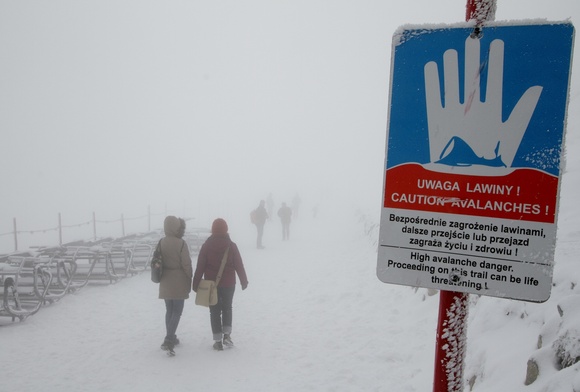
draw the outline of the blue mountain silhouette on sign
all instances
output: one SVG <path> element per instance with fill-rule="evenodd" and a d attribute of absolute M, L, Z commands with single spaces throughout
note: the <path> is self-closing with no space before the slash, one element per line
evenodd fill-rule
<path fill-rule="evenodd" d="M 441 153 L 440 158 L 436 163 L 439 163 L 451 166 L 464 166 L 481 165 L 493 167 L 507 167 L 503 162 L 500 155 L 498 155 L 500 142 L 498 142 L 494 150 L 495 158 L 489 159 L 477 156 L 473 150 L 464 140 L 457 136 L 453 136 L 447 144 Z"/>

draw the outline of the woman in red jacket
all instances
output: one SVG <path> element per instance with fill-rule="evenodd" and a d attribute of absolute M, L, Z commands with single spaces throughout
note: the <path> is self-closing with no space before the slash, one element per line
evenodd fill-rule
<path fill-rule="evenodd" d="M 248 282 L 242 259 L 237 246 L 229 237 L 227 224 L 224 219 L 218 218 L 212 224 L 212 234 L 201 247 L 198 257 L 197 265 L 193 280 L 193 289 L 196 293 L 201 279 L 216 280 L 225 252 L 229 248 L 228 257 L 218 287 L 218 301 L 216 305 L 210 307 L 210 319 L 214 342 L 213 348 L 217 350 L 223 350 L 223 345 L 230 346 L 234 345 L 230 337 L 232 330 L 232 305 L 236 282 L 236 272 L 240 280 L 242 290 L 246 289 Z"/>

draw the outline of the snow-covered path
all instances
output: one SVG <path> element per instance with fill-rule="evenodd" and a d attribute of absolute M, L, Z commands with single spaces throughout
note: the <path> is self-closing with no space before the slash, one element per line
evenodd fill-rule
<path fill-rule="evenodd" d="M 253 249 L 253 233 L 250 226 L 243 237 L 232 231 L 232 238 L 240 246 L 250 281 L 247 291 L 237 290 L 234 300 L 234 349 L 218 352 L 212 351 L 208 309 L 194 306 L 193 300 L 188 300 L 178 332 L 181 342 L 175 358 L 169 358 L 159 349 L 164 333 L 163 319 L 164 305 L 157 297 L 157 286 L 144 274 L 107 286 L 90 286 L 42 310 L 22 323 L 1 320 L 0 345 L 3 349 L 2 384 L 4 390 L 91 391 L 157 391 L 160 387 L 172 391 L 200 390 L 223 391 L 342 391 L 365 390 L 425 391 L 431 389 L 437 303 L 437 296 L 427 298 L 410 288 L 382 284 L 375 276 L 376 253 L 354 218 L 343 222 L 298 221 L 294 223 L 291 241 L 283 242 L 277 238 L 278 226 L 276 222 L 267 227 L 265 251 Z"/>
<path fill-rule="evenodd" d="M 157 285 L 151 283 L 147 273 L 106 286 L 89 286 L 43 309 L 23 322 L 11 323 L 8 318 L 0 318 L 0 342 L 1 390 L 20 391 L 158 391 L 160 387 L 168 391 L 377 391 L 422 392 L 432 390 L 433 367 L 438 296 L 427 296 L 427 290 L 383 284 L 376 277 L 376 249 L 367 238 L 357 216 L 342 220 L 302 218 L 293 223 L 291 240 L 283 243 L 278 222 L 267 224 L 265 236 L 266 250 L 255 250 L 253 228 L 249 223 L 229 225 L 232 238 L 240 248 L 250 282 L 247 291 L 237 290 L 234 300 L 234 349 L 218 352 L 212 350 L 208 310 L 194 305 L 193 299 L 188 300 L 178 332 L 181 342 L 175 358 L 168 358 L 159 347 L 164 335 L 164 304 L 157 297 Z M 500 389 L 515 392 L 569 391 L 569 385 L 580 385 L 575 376 L 578 364 L 559 372 L 549 366 L 535 384 L 525 387 L 526 360 L 537 353 L 535 345 L 545 323 L 557 323 L 556 304 L 578 291 L 568 289 L 577 276 L 574 250 L 578 233 L 575 222 L 579 210 L 573 202 L 577 185 L 570 176 L 577 178 L 575 154 L 570 161 L 563 188 L 562 215 L 552 298 L 544 304 L 533 304 L 496 298 L 471 296 L 465 378 L 478 375 L 474 391 L 495 392 Z"/>

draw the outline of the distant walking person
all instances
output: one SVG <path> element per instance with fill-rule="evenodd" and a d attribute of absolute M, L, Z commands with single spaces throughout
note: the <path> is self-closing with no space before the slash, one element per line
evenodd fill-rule
<path fill-rule="evenodd" d="M 280 208 L 277 213 L 280 218 L 282 226 L 282 239 L 284 240 L 288 240 L 289 238 L 290 226 L 292 213 L 292 209 L 291 208 L 287 206 L 285 202 L 283 202 L 281 207 Z"/>
<path fill-rule="evenodd" d="M 300 206 L 302 201 L 300 197 L 297 193 L 292 200 L 292 209 L 294 213 L 294 217 L 297 218 L 298 218 Z"/>
<path fill-rule="evenodd" d="M 166 216 L 164 223 L 164 227 L 165 237 L 161 239 L 159 243 L 163 262 L 163 273 L 160 281 L 159 290 L 159 298 L 165 300 L 166 311 L 165 315 L 166 335 L 162 344 L 161 348 L 172 353 L 175 345 L 179 344 L 176 333 L 184 307 L 185 299 L 189 299 L 189 294 L 191 290 L 192 278 L 192 264 L 188 246 L 182 238 L 185 232 L 185 220 L 173 216 Z"/>
<path fill-rule="evenodd" d="M 262 243 L 262 239 L 264 230 L 264 226 L 266 221 L 269 217 L 265 207 L 265 201 L 261 200 L 258 207 L 252 211 L 251 215 L 251 219 L 252 223 L 256 225 L 257 229 L 257 249 L 265 249 Z"/>
<path fill-rule="evenodd" d="M 237 246 L 229 237 L 227 222 L 219 217 L 212 224 L 211 235 L 201 247 L 193 280 L 193 290 L 196 291 L 202 278 L 215 281 L 219 272 L 224 254 L 228 251 L 226 263 L 218 285 L 218 303 L 210 308 L 210 320 L 214 343 L 213 348 L 222 351 L 224 346 L 234 346 L 231 338 L 233 314 L 232 305 L 236 282 L 236 273 L 239 279 L 243 291 L 247 288 L 248 282 L 241 256 Z"/>

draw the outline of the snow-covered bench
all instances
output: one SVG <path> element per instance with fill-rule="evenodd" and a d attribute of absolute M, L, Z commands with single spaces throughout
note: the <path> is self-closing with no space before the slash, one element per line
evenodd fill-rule
<path fill-rule="evenodd" d="M 78 288 L 83 287 L 87 284 L 92 283 L 112 283 L 116 282 L 122 278 L 117 272 L 118 268 L 115 267 L 114 263 L 118 258 L 112 257 L 108 248 L 101 245 L 95 246 L 68 246 L 66 255 L 73 261 L 74 271 L 73 287 Z M 124 266 L 125 262 L 124 255 L 122 261 Z"/>
<path fill-rule="evenodd" d="M 45 302 L 45 297 L 49 290 L 52 283 L 52 275 L 49 269 L 42 263 L 37 263 L 37 258 L 29 256 L 10 256 L 4 262 L 0 263 L 0 282 L 3 288 L 3 294 L 2 303 L 0 307 L 0 316 L 4 316 L 11 317 L 13 321 L 17 318 L 21 321 L 36 313 Z"/>

